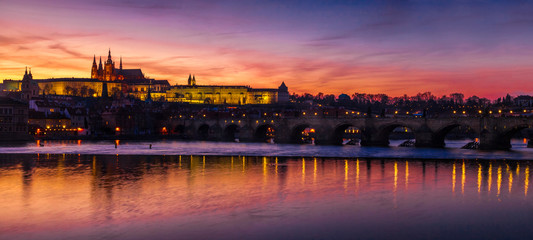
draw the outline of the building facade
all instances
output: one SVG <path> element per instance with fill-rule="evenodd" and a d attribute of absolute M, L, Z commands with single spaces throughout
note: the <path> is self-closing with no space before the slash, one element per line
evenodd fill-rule
<path fill-rule="evenodd" d="M 249 86 L 213 85 L 197 85 L 196 82 L 195 76 L 189 76 L 188 83 L 187 85 L 176 85 L 171 87 L 166 93 L 166 100 L 173 102 L 181 102 L 195 104 L 227 104 L 234 105 L 257 104 L 266 104 L 285 103 L 289 101 L 289 92 L 284 82 L 278 88 L 266 89 L 254 89 Z"/>
<path fill-rule="evenodd" d="M 0 140 L 10 141 L 15 140 L 28 140 L 30 136 L 29 137 L 28 130 L 28 104 L 20 101 L 14 100 L 10 98 L 4 97 L 0 97 Z"/>

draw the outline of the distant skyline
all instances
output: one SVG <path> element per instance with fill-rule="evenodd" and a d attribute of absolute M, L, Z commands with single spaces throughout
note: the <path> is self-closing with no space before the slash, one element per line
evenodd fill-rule
<path fill-rule="evenodd" d="M 149 1 L 137 0 L 95 1 L 65 0 L 0 0 L 0 79 L 21 79 L 25 66 L 32 67 L 34 78 L 89 77 L 93 54 L 105 60 L 109 47 L 117 65 L 122 55 L 124 68 L 141 68 L 148 77 L 168 80 L 172 84 L 186 84 L 188 74 L 195 74 L 198 84 L 251 85 L 255 87 L 278 87 L 284 80 L 290 92 L 315 94 L 319 92 L 335 94 L 372 93 L 384 93 L 391 96 L 409 95 L 429 91 L 438 96 L 456 92 L 494 99 L 509 93 L 513 95 L 533 94 L 533 1 L 434 1 L 430 0 L 408 1 L 282 1 L 167 0 Z"/>

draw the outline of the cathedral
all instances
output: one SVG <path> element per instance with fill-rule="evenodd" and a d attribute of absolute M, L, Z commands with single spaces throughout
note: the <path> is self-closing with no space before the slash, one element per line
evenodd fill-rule
<path fill-rule="evenodd" d="M 122 58 L 121 56 L 118 70 L 115 67 L 115 63 L 112 59 L 110 49 L 108 53 L 108 58 L 104 65 L 102 65 L 102 61 L 101 56 L 99 61 L 98 68 L 96 62 L 96 56 L 93 57 L 93 62 L 91 70 L 91 79 L 97 79 L 101 81 L 132 80 L 140 80 L 145 79 L 144 75 L 140 69 L 123 69 Z"/>

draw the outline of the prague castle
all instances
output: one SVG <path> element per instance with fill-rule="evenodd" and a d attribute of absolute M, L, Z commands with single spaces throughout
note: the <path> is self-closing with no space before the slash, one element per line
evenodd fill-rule
<path fill-rule="evenodd" d="M 156 101 L 180 102 L 194 104 L 228 104 L 232 105 L 285 103 L 289 101 L 289 94 L 287 86 L 283 83 L 277 88 L 259 89 L 241 85 L 197 85 L 195 76 L 189 75 L 187 84 L 171 86 L 167 80 L 157 80 L 145 77 L 141 69 L 124 69 L 121 56 L 118 69 L 116 68 L 109 49 L 107 60 L 103 64 L 101 57 L 98 66 L 94 55 L 91 71 L 91 78 L 62 78 L 34 79 L 30 71 L 26 71 L 22 81 L 4 80 L 3 87 L 4 91 L 21 91 L 24 100 L 28 100 L 41 94 L 89 97 L 97 97 L 106 96 L 110 97 L 131 96 L 143 100 L 149 98 Z"/>

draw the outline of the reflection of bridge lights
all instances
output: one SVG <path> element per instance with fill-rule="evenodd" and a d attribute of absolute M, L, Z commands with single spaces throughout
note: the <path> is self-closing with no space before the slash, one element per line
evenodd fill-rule
<path fill-rule="evenodd" d="M 456 114 L 456 111 L 454 109 L 453 113 Z"/>
<path fill-rule="evenodd" d="M 502 113 L 502 110 L 498 110 L 499 113 Z"/>
<path fill-rule="evenodd" d="M 490 109 L 489 114 L 492 114 L 494 112 L 491 110 Z"/>
<path fill-rule="evenodd" d="M 482 114 L 482 111 L 480 109 L 479 112 L 478 110 L 479 114 Z"/>

